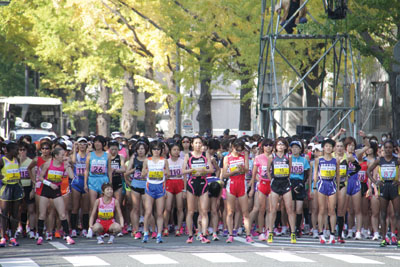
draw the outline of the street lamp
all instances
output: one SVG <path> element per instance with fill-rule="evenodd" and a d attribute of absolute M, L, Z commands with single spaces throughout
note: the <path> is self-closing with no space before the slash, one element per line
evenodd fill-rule
<path fill-rule="evenodd" d="M 10 1 L 0 1 L 0 6 L 5 6 L 9 5 Z"/>

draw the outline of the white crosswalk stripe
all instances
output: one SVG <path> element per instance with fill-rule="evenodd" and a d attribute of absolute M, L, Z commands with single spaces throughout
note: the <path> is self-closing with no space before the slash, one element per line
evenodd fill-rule
<path fill-rule="evenodd" d="M 242 262 L 246 262 L 245 260 L 235 257 L 226 253 L 193 253 L 192 255 L 196 256 L 213 263 L 229 263 Z"/>
<path fill-rule="evenodd" d="M 172 259 L 160 254 L 143 254 L 141 255 L 128 255 L 132 258 L 144 264 L 159 264 L 163 265 L 168 264 L 178 264 L 178 262 Z"/>
<path fill-rule="evenodd" d="M 35 263 L 32 259 L 28 258 L 3 258 L 5 259 L 0 259 L 0 266 L 5 267 L 39 267 L 39 265 Z"/>
<path fill-rule="evenodd" d="M 69 262 L 74 266 L 105 266 L 110 265 L 110 264 L 99 258 L 95 256 L 73 256 L 69 257 L 62 257 Z"/>
<path fill-rule="evenodd" d="M 320 255 L 332 258 L 338 260 L 343 261 L 348 263 L 359 264 L 384 264 L 384 263 L 366 258 L 354 255 L 342 254 L 320 254 Z"/>
<path fill-rule="evenodd" d="M 298 256 L 291 253 L 283 252 L 256 252 L 256 254 L 261 256 L 269 258 L 282 262 L 314 262 L 314 261 L 309 259 Z"/>
<path fill-rule="evenodd" d="M 397 260 L 400 260 L 400 256 L 386 256 L 386 257 Z"/>

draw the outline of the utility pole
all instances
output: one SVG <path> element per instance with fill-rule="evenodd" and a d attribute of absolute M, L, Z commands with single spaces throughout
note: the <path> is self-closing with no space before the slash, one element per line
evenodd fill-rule
<path fill-rule="evenodd" d="M 181 102 L 179 99 L 176 104 L 176 111 L 175 109 L 176 115 L 176 134 L 181 134 L 181 115 L 180 108 Z M 178 74 L 180 70 L 180 63 L 179 65 L 180 59 L 179 48 L 177 48 L 177 53 L 176 70 L 176 74 Z M 176 93 L 178 98 L 179 98 L 180 92 L 180 82 L 179 78 L 176 77 Z"/>

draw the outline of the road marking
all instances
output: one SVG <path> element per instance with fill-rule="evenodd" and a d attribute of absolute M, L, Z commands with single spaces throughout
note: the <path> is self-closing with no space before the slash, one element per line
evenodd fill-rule
<path fill-rule="evenodd" d="M 160 254 L 144 254 L 140 255 L 129 255 L 129 256 L 138 261 L 144 264 L 163 264 L 161 265 L 168 264 L 178 264 L 178 262 L 172 259 Z"/>
<path fill-rule="evenodd" d="M 369 259 L 354 255 L 342 254 L 320 254 L 320 255 L 332 258 L 338 260 L 343 261 L 348 263 L 365 264 L 384 264 L 384 263 Z"/>
<path fill-rule="evenodd" d="M 74 256 L 70 257 L 62 257 L 69 262 L 74 266 L 102 266 L 111 265 L 109 264 L 103 260 L 95 256 Z"/>
<path fill-rule="evenodd" d="M 3 258 L 5 259 L 0 259 L 0 266 L 5 267 L 39 267 L 39 265 L 29 258 Z"/>
<path fill-rule="evenodd" d="M 256 242 L 252 243 L 246 242 L 245 238 L 239 237 L 234 237 L 234 240 L 237 241 L 250 245 L 254 246 L 255 247 L 268 247 L 270 246 L 266 245 L 259 243 Z"/>
<path fill-rule="evenodd" d="M 65 250 L 69 249 L 68 247 L 59 242 L 49 242 L 49 244 L 60 250 Z"/>
<path fill-rule="evenodd" d="M 386 257 L 397 260 L 400 260 L 400 256 L 386 256 Z"/>
<path fill-rule="evenodd" d="M 196 256 L 213 263 L 229 263 L 242 262 L 246 262 L 245 260 L 235 257 L 226 253 L 193 253 L 192 255 Z"/>
<path fill-rule="evenodd" d="M 314 262 L 314 261 L 309 259 L 298 256 L 290 253 L 282 252 L 256 252 L 258 255 L 273 259 L 282 262 Z"/>

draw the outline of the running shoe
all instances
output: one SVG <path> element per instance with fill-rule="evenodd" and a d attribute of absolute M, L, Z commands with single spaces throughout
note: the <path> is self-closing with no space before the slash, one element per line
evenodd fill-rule
<path fill-rule="evenodd" d="M 273 234 L 271 231 L 268 236 L 268 240 L 266 241 L 269 243 L 273 243 Z"/>
<path fill-rule="evenodd" d="M 397 245 L 397 240 L 396 236 L 393 235 L 391 238 L 391 245 Z"/>
<path fill-rule="evenodd" d="M 104 232 L 103 237 L 109 237 L 109 233 L 105 233 Z"/>
<path fill-rule="evenodd" d="M 238 233 L 237 230 L 233 230 L 233 236 L 236 237 Z"/>
<path fill-rule="evenodd" d="M 125 235 L 121 232 L 120 232 L 116 235 L 119 237 L 123 237 Z"/>
<path fill-rule="evenodd" d="M 88 234 L 87 232 L 86 238 L 90 239 L 91 238 L 93 237 L 93 232 L 91 228 L 89 228 L 88 230 Z"/>
<path fill-rule="evenodd" d="M 110 235 L 110 237 L 107 243 L 109 244 L 113 244 L 113 243 L 115 236 L 114 235 Z"/>
<path fill-rule="evenodd" d="M 66 241 L 68 245 L 72 245 L 76 243 L 75 242 L 70 236 L 67 236 L 66 239 Z"/>
<path fill-rule="evenodd" d="M 169 233 L 168 229 L 166 227 L 163 231 L 162 236 L 164 236 L 168 237 Z"/>
<path fill-rule="evenodd" d="M 361 240 L 362 239 L 361 234 L 361 232 L 359 231 L 357 231 L 355 237 L 356 240 Z"/>
<path fill-rule="evenodd" d="M 128 233 L 129 232 L 132 232 L 132 226 L 130 224 L 127 228 Z"/>
<path fill-rule="evenodd" d="M 86 229 L 83 229 L 81 232 L 81 236 L 84 237 L 86 237 L 88 233 Z"/>
<path fill-rule="evenodd" d="M 147 243 L 149 239 L 149 235 L 147 234 L 146 233 L 143 237 L 143 238 L 142 242 L 145 243 Z"/>
<path fill-rule="evenodd" d="M 212 237 L 212 241 L 219 241 L 219 239 L 217 233 L 213 233 Z"/>
<path fill-rule="evenodd" d="M 335 244 L 336 243 L 335 238 L 335 236 L 334 235 L 330 235 L 330 238 L 328 244 Z"/>
<path fill-rule="evenodd" d="M 51 241 L 53 237 L 51 233 L 46 232 L 46 241 Z"/>
<path fill-rule="evenodd" d="M 28 234 L 30 239 L 34 239 L 35 237 L 35 233 L 32 231 L 30 231 L 29 234 Z"/>
<path fill-rule="evenodd" d="M 42 245 L 43 241 L 43 237 L 39 236 L 37 240 L 37 244 L 36 242 L 37 245 Z"/>
<path fill-rule="evenodd" d="M 181 236 L 181 232 L 178 230 L 175 231 L 175 236 L 177 237 Z"/>
<path fill-rule="evenodd" d="M 296 244 L 297 240 L 296 239 L 296 234 L 295 233 L 291 233 L 291 244 Z"/>
<path fill-rule="evenodd" d="M 186 243 L 190 244 L 193 243 L 193 236 L 189 236 L 187 240 L 186 239 Z"/>
<path fill-rule="evenodd" d="M 262 233 L 258 236 L 258 240 L 261 241 L 266 241 L 266 235 L 263 233 Z"/>
<path fill-rule="evenodd" d="M 128 234 L 129 233 L 127 229 L 127 225 L 126 224 L 123 228 L 121 233 L 124 235 Z"/>
<path fill-rule="evenodd" d="M 157 235 L 156 239 L 156 243 L 163 243 L 163 241 L 161 235 Z"/>
<path fill-rule="evenodd" d="M 253 237 L 257 237 L 260 236 L 260 233 L 256 231 L 253 231 L 252 229 L 251 234 Z"/>
<path fill-rule="evenodd" d="M 227 238 L 226 243 L 232 243 L 234 241 L 234 237 L 231 235 L 229 235 L 228 240 Z"/>
<path fill-rule="evenodd" d="M 201 242 L 202 244 L 206 244 L 210 243 L 210 240 L 205 236 L 201 235 Z"/>
<path fill-rule="evenodd" d="M 300 238 L 302 235 L 302 233 L 300 229 L 296 229 L 296 238 Z"/>
<path fill-rule="evenodd" d="M 249 243 L 254 243 L 254 241 L 252 237 L 250 236 L 252 235 L 248 235 L 246 238 L 246 242 Z"/>
<path fill-rule="evenodd" d="M 319 236 L 320 244 L 326 244 L 326 240 L 324 235 L 323 234 Z"/>
<path fill-rule="evenodd" d="M 101 236 L 97 236 L 97 244 L 104 244 L 104 241 L 102 237 Z"/>
<path fill-rule="evenodd" d="M 152 232 L 151 238 L 154 239 L 158 238 L 157 237 L 157 233 L 156 232 Z"/>
<path fill-rule="evenodd" d="M 284 226 L 283 225 L 281 233 L 283 236 L 286 235 L 287 235 L 287 228 L 288 227 Z"/>
<path fill-rule="evenodd" d="M 243 233 L 243 228 L 241 227 L 239 227 L 237 232 L 237 236 L 241 236 Z"/>
<path fill-rule="evenodd" d="M 383 239 L 380 244 L 380 247 L 386 247 L 388 243 L 387 243 L 386 239 Z"/>
<path fill-rule="evenodd" d="M 337 242 L 341 244 L 344 244 L 345 242 L 345 240 L 340 236 L 339 235 Z"/>
<path fill-rule="evenodd" d="M 353 237 L 353 232 L 354 231 L 350 230 L 349 229 L 348 234 L 346 237 L 348 239 L 354 238 Z"/>
<path fill-rule="evenodd" d="M 142 236 L 140 231 L 137 231 L 134 236 L 135 241 L 136 240 L 141 239 Z"/>
<path fill-rule="evenodd" d="M 398 241 L 397 246 L 399 249 L 400 247 L 400 241 Z"/>
<path fill-rule="evenodd" d="M 379 233 L 378 232 L 374 232 L 374 234 L 372 238 L 373 241 L 378 240 L 379 240 Z"/>
<path fill-rule="evenodd" d="M 226 229 L 224 229 L 223 232 L 223 237 L 227 237 L 229 234 L 228 230 Z"/>
<path fill-rule="evenodd" d="M 71 233 L 71 237 L 75 238 L 76 236 L 77 238 L 77 234 L 76 230 L 72 230 Z"/>
<path fill-rule="evenodd" d="M 313 238 L 317 239 L 318 238 L 319 238 L 318 230 L 314 229 L 316 230 L 313 230 Z"/>
<path fill-rule="evenodd" d="M 56 230 L 54 236 L 56 238 L 61 238 L 61 234 L 59 230 Z"/>
<path fill-rule="evenodd" d="M 281 236 L 282 235 L 282 231 L 281 228 L 276 228 L 275 227 L 274 232 L 276 236 Z"/>
<path fill-rule="evenodd" d="M 305 224 L 304 227 L 304 234 L 307 235 L 310 233 L 310 225 L 309 224 Z"/>
<path fill-rule="evenodd" d="M 16 240 L 15 238 L 11 238 L 9 241 L 9 246 L 19 246 L 19 244 Z"/>

